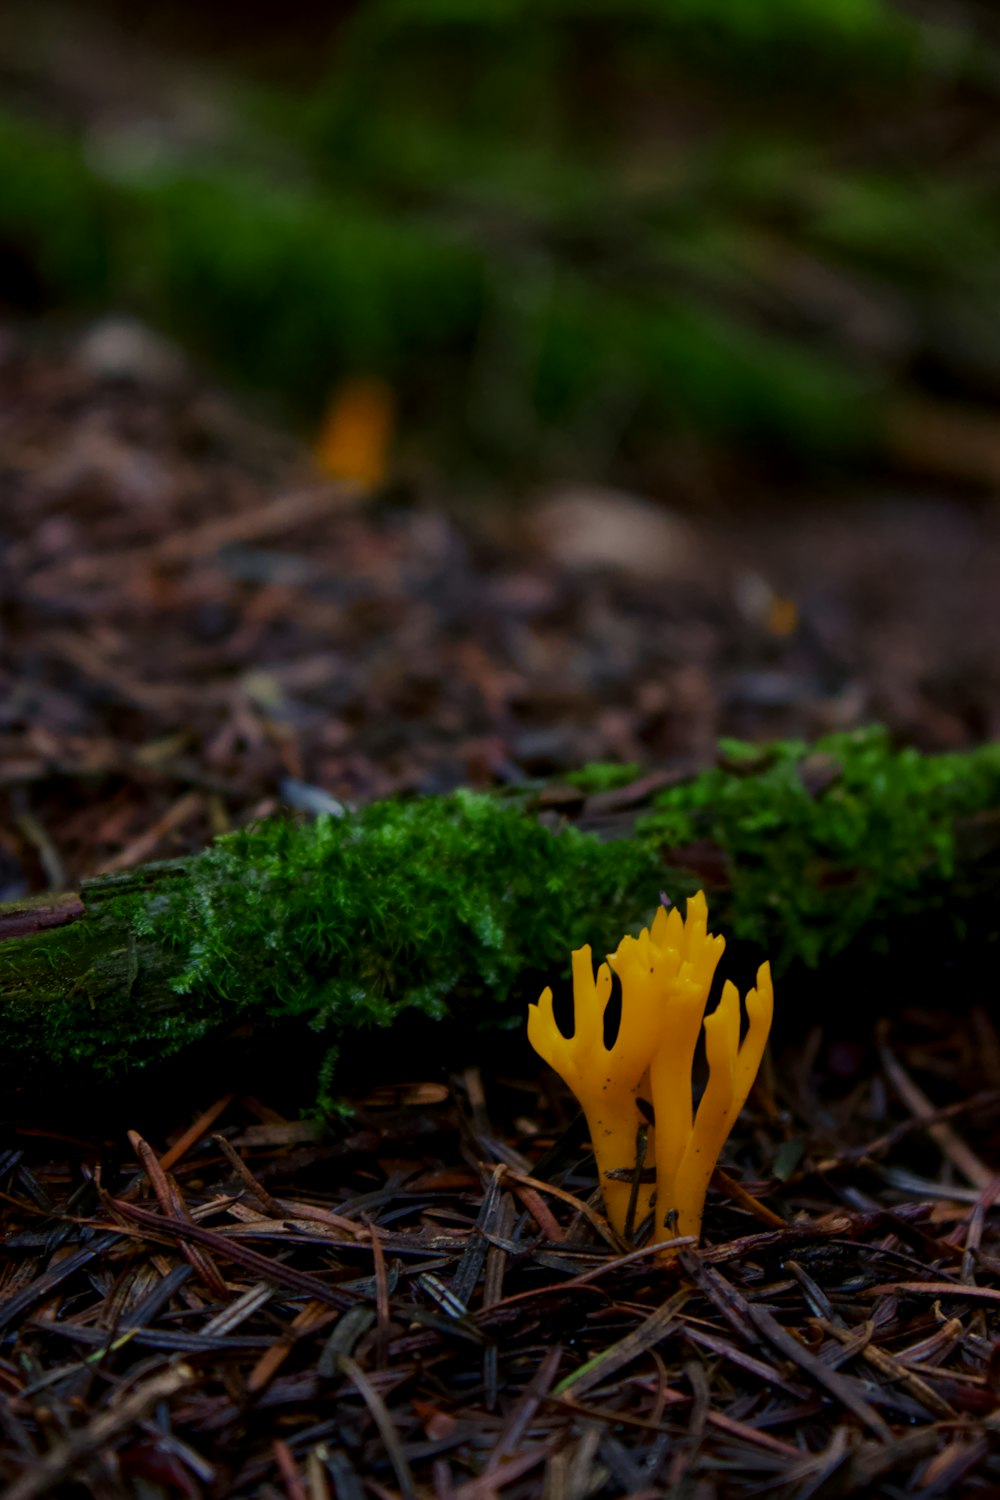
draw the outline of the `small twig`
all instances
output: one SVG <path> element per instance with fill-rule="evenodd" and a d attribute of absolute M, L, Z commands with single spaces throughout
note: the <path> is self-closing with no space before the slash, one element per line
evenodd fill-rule
<path fill-rule="evenodd" d="M 784 1219 L 747 1191 L 744 1187 L 721 1168 L 716 1166 L 711 1184 L 763 1223 L 774 1229 L 783 1229 L 787 1227 Z"/>
<path fill-rule="evenodd" d="M 499 1302 L 502 1296 L 503 1282 L 507 1259 L 507 1253 L 499 1244 L 491 1243 L 487 1252 L 483 1277 L 482 1305 L 485 1310 Z M 494 1342 L 484 1352 L 483 1360 L 485 1399 L 487 1409 L 491 1411 L 496 1407 L 498 1391 L 498 1363 L 499 1359 L 497 1346 Z M 515 1211 L 511 1194 L 502 1194 L 496 1218 L 496 1236 L 503 1241 L 509 1238 L 514 1225 Z"/>
<path fill-rule="evenodd" d="M 150 1233 L 164 1236 L 169 1240 L 181 1238 L 206 1246 L 272 1283 L 289 1287 L 326 1304 L 343 1310 L 356 1305 L 355 1297 L 337 1288 L 331 1287 L 314 1276 L 255 1252 L 221 1233 L 209 1230 L 199 1225 L 167 1218 L 118 1199 L 108 1198 L 107 1205 L 109 1211 L 141 1226 Z"/>
<path fill-rule="evenodd" d="M 944 1421 L 955 1420 L 957 1414 L 953 1407 L 918 1375 L 913 1373 L 887 1352 L 870 1341 L 871 1328 L 864 1330 L 869 1339 L 857 1352 L 881 1374 L 898 1383 L 918 1402 L 935 1417 Z M 816 1325 L 826 1334 L 835 1339 L 845 1347 L 850 1345 L 855 1333 L 827 1319 L 816 1318 Z"/>
<path fill-rule="evenodd" d="M 340 1315 L 316 1301 L 310 1301 L 298 1313 L 288 1328 L 261 1356 L 247 1378 L 247 1393 L 253 1396 L 258 1396 L 273 1379 L 299 1339 L 306 1334 L 323 1328 Z"/>
<path fill-rule="evenodd" d="M 287 1443 L 280 1439 L 275 1439 L 272 1451 L 289 1500 L 308 1500 L 307 1493 L 300 1476 L 292 1452 Z"/>
<path fill-rule="evenodd" d="M 375 1225 L 371 1223 L 366 1223 L 369 1233 L 374 1265 L 374 1276 L 376 1295 L 376 1368 L 382 1370 L 386 1368 L 391 1315 L 389 1284 L 384 1250 Z"/>
<path fill-rule="evenodd" d="M 518 1184 L 558 1198 L 571 1206 L 588 1221 L 602 1239 L 617 1252 L 623 1248 L 621 1241 L 605 1218 L 576 1196 L 560 1188 L 521 1173 L 508 1166 L 503 1165 L 502 1176 Z"/>
<path fill-rule="evenodd" d="M 98 866 L 96 871 L 97 875 L 108 875 L 120 872 L 142 863 L 154 852 L 163 839 L 199 814 L 203 807 L 203 797 L 200 791 L 189 791 L 182 796 L 148 829 L 118 853 Z"/>
<path fill-rule="evenodd" d="M 404 1450 L 385 1402 L 356 1362 L 349 1355 L 341 1354 L 337 1362 L 342 1373 L 354 1383 L 369 1410 L 381 1436 L 401 1490 L 403 1500 L 416 1500 L 416 1485 Z"/>
<path fill-rule="evenodd" d="M 562 1349 L 557 1346 L 547 1352 L 533 1377 L 512 1409 L 485 1464 L 481 1478 L 497 1473 L 506 1458 L 518 1450 L 527 1429 L 544 1398 L 548 1395 L 562 1356 Z"/>
<path fill-rule="evenodd" d="M 38 817 L 25 806 L 21 811 L 17 812 L 14 819 L 15 825 L 26 839 L 36 850 L 46 878 L 49 890 L 53 892 L 65 891 L 67 884 L 65 865 L 54 841 Z"/>
<path fill-rule="evenodd" d="M 565 1242 L 567 1235 L 537 1190 L 522 1184 L 515 1184 L 513 1190 L 518 1199 L 534 1220 L 542 1234 L 549 1241 L 555 1243 Z"/>
<path fill-rule="evenodd" d="M 691 1294 L 689 1288 L 683 1287 L 628 1334 L 596 1355 L 565 1377 L 554 1390 L 555 1395 L 562 1395 L 570 1391 L 583 1391 L 612 1375 L 665 1338 L 674 1328 L 679 1326 L 678 1315 Z"/>
<path fill-rule="evenodd" d="M 846 1148 L 837 1155 L 818 1162 L 816 1168 L 819 1173 L 826 1173 L 854 1165 L 866 1159 L 873 1159 L 893 1148 L 912 1134 L 928 1129 L 931 1125 L 950 1120 L 1000 1102 L 1000 1090 L 992 1088 L 934 1110 L 930 1116 L 911 1118 L 901 1122 L 885 1133 L 860 1146 Z"/>
<path fill-rule="evenodd" d="M 128 1138 L 153 1189 L 164 1215 L 186 1223 L 193 1223 L 177 1185 L 167 1175 L 149 1144 L 136 1131 L 128 1131 Z M 181 1242 L 181 1251 L 205 1284 L 211 1295 L 221 1300 L 228 1300 L 230 1293 L 225 1281 L 209 1254 L 201 1247 Z"/>
<path fill-rule="evenodd" d="M 992 1182 L 995 1175 L 965 1143 L 949 1125 L 936 1118 L 937 1113 L 932 1103 L 908 1074 L 884 1042 L 879 1049 L 883 1067 L 897 1092 L 915 1116 L 928 1123 L 928 1133 L 935 1141 L 943 1153 L 963 1176 L 976 1188 L 982 1190 Z"/>
<path fill-rule="evenodd" d="M 220 1098 L 203 1113 L 160 1158 L 160 1165 L 164 1172 L 170 1171 L 204 1135 L 231 1103 L 234 1097 L 233 1093 L 227 1093 Z"/>
<path fill-rule="evenodd" d="M 224 1136 L 216 1134 L 213 1139 L 237 1175 L 261 1206 L 266 1214 L 273 1218 L 281 1218 L 285 1216 L 281 1207 L 252 1173 L 242 1157 Z"/>
<path fill-rule="evenodd" d="M 35 1500 L 69 1478 L 76 1477 L 82 1464 L 138 1422 L 153 1408 L 176 1394 L 195 1379 L 195 1373 L 188 1365 L 181 1363 L 170 1367 L 133 1390 L 117 1404 L 95 1416 L 86 1427 L 63 1440 L 33 1463 L 5 1492 L 4 1500 Z"/>
<path fill-rule="evenodd" d="M 801 1369 L 810 1379 L 851 1412 L 882 1442 L 891 1442 L 891 1430 L 879 1414 L 860 1394 L 851 1381 L 826 1365 L 775 1319 L 767 1309 L 749 1301 L 713 1267 L 706 1265 L 691 1251 L 682 1256 L 684 1268 L 707 1294 L 713 1292 L 735 1330 L 746 1339 L 753 1332 L 762 1337 L 780 1354 Z"/>

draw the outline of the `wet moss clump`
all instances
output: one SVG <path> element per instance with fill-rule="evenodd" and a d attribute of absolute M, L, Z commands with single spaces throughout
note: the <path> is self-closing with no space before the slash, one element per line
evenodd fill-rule
<path fill-rule="evenodd" d="M 518 809 L 488 795 L 460 792 L 448 797 L 378 803 L 342 818 L 322 817 L 310 824 L 276 819 L 225 837 L 196 858 L 84 888 L 87 918 L 69 927 L 0 945 L 0 982 L 5 1030 L 11 1042 L 60 1062 L 88 1063 L 106 1074 L 172 1054 L 216 1030 L 249 1019 L 298 1019 L 318 1034 L 314 1051 L 303 1059 L 303 1075 L 329 1077 L 338 1044 L 346 1034 L 389 1025 L 406 1010 L 451 1023 L 467 1031 L 519 1025 L 545 974 L 564 965 L 568 948 L 588 941 L 613 947 L 623 929 L 657 904 L 660 876 L 655 852 L 636 842 L 604 843 L 569 826 L 552 831 Z"/>
<path fill-rule="evenodd" d="M 886 729 L 875 727 L 830 736 L 817 742 L 785 741 L 762 746 L 723 740 L 717 766 L 656 796 L 654 810 L 637 821 L 636 836 L 651 848 L 670 851 L 672 859 L 697 865 L 706 844 L 720 852 L 728 896 L 721 919 L 731 934 L 774 956 L 779 972 L 798 961 L 813 969 L 864 934 L 875 952 L 889 943 L 888 926 L 915 914 L 943 917 L 954 936 L 962 937 L 974 900 L 980 917 L 992 911 L 992 930 L 1000 928 L 1000 855 L 997 822 L 988 816 L 1000 808 L 1000 745 L 988 745 L 972 752 L 927 756 L 910 747 L 896 749 Z"/>

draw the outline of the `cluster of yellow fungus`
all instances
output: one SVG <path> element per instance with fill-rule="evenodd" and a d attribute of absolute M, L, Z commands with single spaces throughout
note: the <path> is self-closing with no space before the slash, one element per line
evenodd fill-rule
<path fill-rule="evenodd" d="M 529 1012 L 528 1033 L 533 1048 L 558 1072 L 577 1097 L 586 1115 L 609 1220 L 620 1233 L 639 1225 L 654 1210 L 654 1242 L 699 1235 L 708 1185 L 723 1146 L 751 1088 L 763 1055 L 773 1015 L 773 993 L 769 964 L 763 964 L 746 999 L 748 1027 L 741 1044 L 741 1001 L 736 987 L 727 980 L 714 1013 L 704 1016 L 709 993 L 725 940 L 708 933 L 707 901 L 701 891 L 688 901 L 685 919 L 676 908 L 660 908 L 652 924 L 635 938 L 627 935 L 595 975 L 589 945 L 573 952 L 574 1031 L 566 1038 L 554 1020 L 552 990 L 547 988 Z M 693 1106 L 692 1067 L 702 1026 L 710 1075 L 696 1113 Z M 612 969 L 621 983 L 621 1016 L 617 1036 L 610 1048 L 605 1044 L 605 1013 L 612 991 Z M 655 1163 L 655 1199 L 651 1172 L 643 1170 L 644 1162 Z"/>

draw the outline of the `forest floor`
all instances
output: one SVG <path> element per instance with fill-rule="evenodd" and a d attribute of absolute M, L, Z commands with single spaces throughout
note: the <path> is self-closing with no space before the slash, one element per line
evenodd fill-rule
<path fill-rule="evenodd" d="M 386 795 L 554 778 L 594 761 L 634 763 L 638 770 L 710 762 L 720 737 L 808 737 L 878 721 L 923 751 L 957 749 L 1000 737 L 1000 513 L 993 504 L 911 492 L 797 495 L 763 510 L 717 495 L 696 511 L 571 485 L 508 505 L 444 495 L 430 480 L 400 482 L 376 494 L 323 480 L 310 453 L 203 380 L 150 331 L 113 319 L 68 335 L 0 327 L 0 598 L 0 797 L 0 900 L 76 882 L 84 875 L 189 851 L 255 815 L 328 797 L 352 803 Z"/>
<path fill-rule="evenodd" d="M 442 1081 L 431 1060 L 415 1057 L 412 1080 L 349 1094 L 354 1115 L 328 1131 L 244 1092 L 236 1075 L 171 1091 L 19 1106 L 4 1127 L 0 1463 L 16 1500 L 55 1491 L 111 1495 L 460 1496 L 715 1495 L 1000 1494 L 999 1245 L 995 1217 L 1000 1045 L 986 997 L 940 1020 L 941 975 L 897 1017 L 855 1046 L 826 1043 L 821 1028 L 759 1088 L 710 1196 L 704 1243 L 665 1265 L 614 1240 L 596 1206 L 593 1171 L 564 1091 L 549 1079 L 474 1068 Z M 373 494 L 323 478 L 308 451 L 219 391 L 148 330 L 113 321 L 72 330 L 0 328 L 0 899 L 75 887 L 83 877 L 199 849 L 214 835 L 284 808 L 306 813 L 387 795 L 558 778 L 592 760 L 634 763 L 636 774 L 709 764 L 720 736 L 805 738 L 878 720 L 922 750 L 958 749 L 1000 736 L 1000 513 L 986 503 L 915 492 L 807 495 L 749 511 L 723 496 L 699 510 L 568 486 L 499 512 L 410 479 Z"/>

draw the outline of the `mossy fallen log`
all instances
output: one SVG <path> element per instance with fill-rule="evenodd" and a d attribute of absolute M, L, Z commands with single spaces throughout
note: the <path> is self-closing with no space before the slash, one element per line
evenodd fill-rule
<path fill-rule="evenodd" d="M 603 843 L 569 825 L 556 834 L 530 816 L 489 796 L 459 793 L 452 797 L 373 805 L 357 813 L 308 823 L 275 819 L 233 835 L 197 856 L 86 882 L 78 900 L 24 903 L 0 909 L 0 1034 L 7 1059 L 17 1052 L 112 1074 L 176 1053 L 216 1031 L 252 1020 L 299 1018 L 321 1035 L 307 1076 L 329 1073 L 338 1039 L 368 1027 L 388 1025 L 404 1010 L 494 1027 L 518 1023 L 517 995 L 525 968 L 542 968 L 565 957 L 567 943 L 612 943 L 638 911 L 657 902 L 659 872 L 654 852 L 638 842 Z"/>
<path fill-rule="evenodd" d="M 199 855 L 86 882 L 80 894 L 0 907 L 0 1037 L 3 1057 L 85 1065 L 109 1076 L 169 1055 L 245 1022 L 293 1021 L 317 1033 L 307 1076 L 328 1084 L 337 1048 L 366 1028 L 387 1026 L 408 1010 L 471 1032 L 517 1026 L 542 982 L 566 970 L 570 948 L 590 941 L 598 953 L 613 946 L 627 926 L 647 920 L 664 890 L 676 900 L 701 883 L 712 892 L 713 924 L 775 960 L 779 973 L 795 965 L 822 966 L 852 943 L 872 954 L 890 948 L 900 923 L 917 918 L 923 945 L 935 920 L 939 936 L 958 944 L 974 924 L 977 937 L 996 942 L 1000 927 L 1000 745 L 963 755 L 929 757 L 893 749 L 884 733 L 833 736 L 819 745 L 723 746 L 719 765 L 658 791 L 635 808 L 629 789 L 505 797 L 461 792 L 449 797 L 379 803 L 355 813 L 308 823 L 276 819 L 221 839 Z M 601 784 L 595 771 L 582 784 Z"/>

